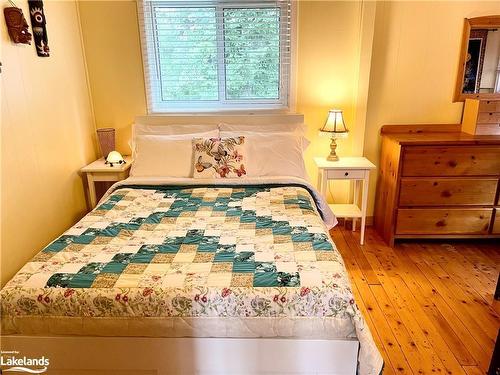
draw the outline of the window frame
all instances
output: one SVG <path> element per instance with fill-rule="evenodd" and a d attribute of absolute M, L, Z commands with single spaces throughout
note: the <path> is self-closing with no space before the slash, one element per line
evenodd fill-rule
<path fill-rule="evenodd" d="M 292 91 L 295 83 L 294 70 L 296 36 L 295 31 L 295 2 L 291 0 L 291 4 L 266 4 L 250 0 L 242 1 L 237 4 L 229 3 L 220 0 L 200 1 L 141 0 L 137 1 L 139 27 L 141 38 L 140 42 L 142 51 L 144 77 L 148 114 L 177 113 L 250 112 L 277 112 L 290 111 L 294 105 L 295 96 Z M 155 30 L 152 16 L 154 7 L 163 4 L 169 6 L 192 8 L 201 7 L 215 8 L 216 12 L 218 92 L 219 100 L 187 101 L 183 100 L 175 101 L 162 101 L 161 94 L 159 59 L 155 41 Z M 226 99 L 226 91 L 224 51 L 223 14 L 225 9 L 255 8 L 257 4 L 259 8 L 280 8 L 280 17 L 286 16 L 290 19 L 289 31 L 290 35 L 288 45 L 280 44 L 280 83 L 278 99 L 249 99 L 231 100 Z M 287 31 L 286 25 L 280 21 L 280 36 Z M 146 25 L 147 19 L 152 24 Z"/>

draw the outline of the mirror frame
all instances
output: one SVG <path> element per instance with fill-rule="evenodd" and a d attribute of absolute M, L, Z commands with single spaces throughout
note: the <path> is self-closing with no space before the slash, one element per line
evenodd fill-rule
<path fill-rule="evenodd" d="M 500 93 L 482 93 L 466 94 L 462 93 L 464 76 L 470 33 L 472 28 L 491 29 L 495 29 L 500 28 L 500 15 L 494 15 L 490 16 L 486 16 L 473 18 L 464 18 L 464 26 L 458 71 L 454 98 L 454 102 L 466 101 L 464 100 L 468 98 L 482 100 L 500 100 Z"/>

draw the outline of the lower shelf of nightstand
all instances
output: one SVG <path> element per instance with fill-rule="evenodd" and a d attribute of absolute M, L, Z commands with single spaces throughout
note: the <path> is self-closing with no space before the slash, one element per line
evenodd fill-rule
<path fill-rule="evenodd" d="M 357 205 L 353 204 L 329 204 L 330 209 L 332 210 L 336 217 L 343 218 L 361 218 L 362 214 L 360 209 Z"/>

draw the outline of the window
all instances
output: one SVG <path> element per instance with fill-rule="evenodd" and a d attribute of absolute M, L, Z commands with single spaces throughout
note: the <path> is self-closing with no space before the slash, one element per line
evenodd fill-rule
<path fill-rule="evenodd" d="M 193 0 L 175 1 L 145 0 L 139 3 L 139 13 L 149 113 L 168 112 L 257 109 L 274 109 L 287 108 L 289 87 L 291 2 L 283 0 L 225 0 L 197 1 Z"/>

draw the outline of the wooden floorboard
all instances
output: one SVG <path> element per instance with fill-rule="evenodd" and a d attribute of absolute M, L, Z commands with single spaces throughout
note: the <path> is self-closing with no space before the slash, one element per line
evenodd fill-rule
<path fill-rule="evenodd" d="M 449 374 L 478 375 L 486 373 L 491 357 L 495 339 L 500 328 L 500 305 L 493 297 L 500 269 L 500 246 L 493 242 L 479 241 L 409 241 L 398 243 L 392 248 L 386 245 L 372 228 L 367 228 L 365 244 L 359 245 L 359 232 L 353 232 L 339 225 L 331 231 L 332 237 L 342 255 L 352 282 L 353 293 L 385 361 L 385 374 Z"/>

